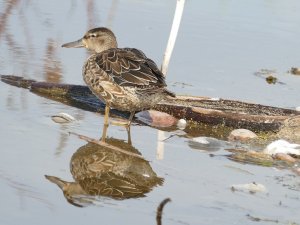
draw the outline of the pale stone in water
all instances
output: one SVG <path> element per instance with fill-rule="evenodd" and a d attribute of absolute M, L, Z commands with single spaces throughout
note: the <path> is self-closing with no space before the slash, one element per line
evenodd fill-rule
<path fill-rule="evenodd" d="M 52 120 L 57 123 L 67 123 L 75 121 L 75 118 L 72 116 L 66 113 L 60 112 L 62 113 L 59 113 L 56 115 L 51 116 Z"/>
<path fill-rule="evenodd" d="M 295 163 L 296 161 L 296 159 L 289 155 L 284 153 L 276 153 L 274 156 L 275 159 L 285 161 L 291 163 Z"/>
<path fill-rule="evenodd" d="M 177 126 L 180 130 L 181 130 L 185 129 L 187 124 L 186 120 L 184 119 L 180 119 L 179 121 L 178 119 Z"/>
<path fill-rule="evenodd" d="M 228 146 L 228 143 L 218 139 L 211 137 L 199 136 L 201 137 L 195 137 L 187 141 L 190 148 L 195 149 L 202 151 L 209 151 L 209 152 L 222 150 Z"/>
<path fill-rule="evenodd" d="M 231 132 L 229 136 L 228 135 L 228 140 L 231 141 L 246 141 L 250 139 L 257 138 L 257 135 L 253 132 L 249 130 L 245 129 L 236 129 L 232 131 Z"/>
<path fill-rule="evenodd" d="M 261 184 L 254 182 L 253 183 L 245 184 L 236 184 L 231 186 L 231 190 L 234 191 L 245 191 L 243 192 L 247 191 L 251 193 L 263 192 L 267 192 L 267 191 L 266 187 L 262 184 Z"/>

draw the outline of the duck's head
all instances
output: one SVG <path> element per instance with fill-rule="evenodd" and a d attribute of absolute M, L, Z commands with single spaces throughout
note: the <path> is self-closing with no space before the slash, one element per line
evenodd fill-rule
<path fill-rule="evenodd" d="M 76 41 L 68 43 L 62 45 L 62 47 L 71 48 L 79 48 L 84 47 L 90 50 L 94 51 L 98 53 L 111 48 L 117 48 L 117 42 L 116 38 L 114 34 L 110 29 L 103 27 L 98 27 L 100 28 L 95 28 L 90 30 L 80 39 Z"/>

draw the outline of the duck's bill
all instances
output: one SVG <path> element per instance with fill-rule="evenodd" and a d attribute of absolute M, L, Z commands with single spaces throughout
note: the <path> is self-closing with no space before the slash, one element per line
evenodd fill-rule
<path fill-rule="evenodd" d="M 83 43 L 82 44 L 82 39 L 80 39 L 76 41 L 63 44 L 62 47 L 69 48 L 78 48 L 85 47 Z"/>
<path fill-rule="evenodd" d="M 63 188 L 63 187 L 67 185 L 67 182 L 64 181 L 57 177 L 53 176 L 45 175 L 45 178 L 49 180 L 51 182 L 55 184 L 61 188 L 62 190 Z"/>

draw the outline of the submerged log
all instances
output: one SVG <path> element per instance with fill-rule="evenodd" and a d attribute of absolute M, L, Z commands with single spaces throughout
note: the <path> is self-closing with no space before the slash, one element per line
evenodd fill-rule
<path fill-rule="evenodd" d="M 168 113 L 179 119 L 183 118 L 196 123 L 203 123 L 211 125 L 221 125 L 234 128 L 242 128 L 249 129 L 253 131 L 277 131 L 285 120 L 295 116 L 300 115 L 300 112 L 293 110 L 237 101 L 204 97 L 184 96 L 178 96 L 175 98 L 169 98 L 161 102 L 154 107 L 156 110 Z M 80 85 L 62 84 L 35 81 L 21 77 L 9 75 L 1 75 L 1 80 L 6 83 L 14 86 L 28 89 L 32 92 L 41 96 L 64 103 L 71 106 L 94 112 L 103 110 L 105 106 L 89 89 L 87 86 Z M 129 116 L 127 112 L 121 112 L 113 109 L 112 113 L 125 117 Z"/>

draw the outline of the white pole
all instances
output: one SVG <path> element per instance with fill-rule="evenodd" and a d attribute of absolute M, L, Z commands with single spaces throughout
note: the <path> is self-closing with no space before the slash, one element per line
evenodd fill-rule
<path fill-rule="evenodd" d="M 181 20 L 185 2 L 185 0 L 177 0 L 177 2 L 171 30 L 169 37 L 169 38 L 165 52 L 163 62 L 161 68 L 162 74 L 166 75 L 168 68 L 169 63 L 175 43 Z M 164 146 L 165 132 L 160 130 L 158 130 L 158 140 L 156 157 L 158 160 L 162 160 L 164 156 Z"/>
<path fill-rule="evenodd" d="M 169 38 L 165 52 L 163 61 L 162 65 L 161 70 L 164 75 L 166 75 L 168 68 L 169 63 L 172 53 L 175 43 L 181 20 L 185 2 L 185 0 L 177 0 L 177 2 L 171 30 Z"/>

